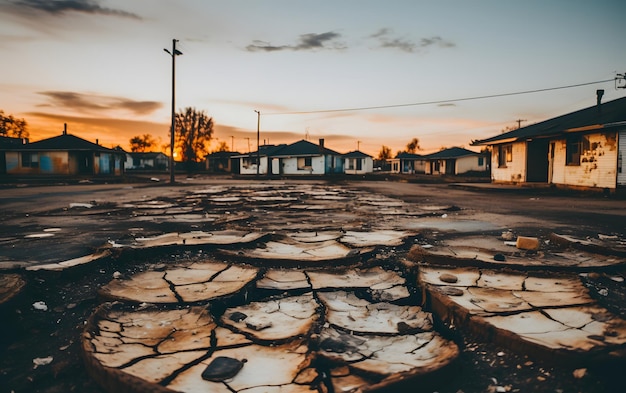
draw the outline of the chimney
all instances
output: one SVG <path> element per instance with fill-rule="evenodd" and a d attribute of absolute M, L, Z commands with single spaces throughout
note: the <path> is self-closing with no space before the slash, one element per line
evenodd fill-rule
<path fill-rule="evenodd" d="M 64 126 L 63 135 L 67 135 L 67 123 L 64 123 Z"/>
<path fill-rule="evenodd" d="M 602 98 L 604 94 L 604 90 L 603 89 L 599 89 L 596 91 L 597 99 L 597 103 L 598 107 L 600 107 Z"/>
<path fill-rule="evenodd" d="M 96 145 L 99 145 L 99 139 L 96 139 Z"/>
<path fill-rule="evenodd" d="M 324 140 L 325 139 L 321 138 L 319 140 L 319 145 L 322 149 L 324 146 Z"/>

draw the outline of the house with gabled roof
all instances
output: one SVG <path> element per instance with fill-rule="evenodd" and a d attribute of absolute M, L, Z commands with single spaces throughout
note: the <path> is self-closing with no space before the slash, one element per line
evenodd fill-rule
<path fill-rule="evenodd" d="M 344 154 L 343 157 L 344 162 L 343 165 L 345 174 L 365 174 L 373 172 L 373 157 L 369 155 L 358 150 L 356 150 Z"/>
<path fill-rule="evenodd" d="M 430 154 L 423 156 L 427 161 L 424 173 L 436 175 L 442 174 L 451 175 L 457 175 L 469 172 L 482 172 L 487 170 L 487 164 L 485 155 L 460 147 L 452 147 Z"/>
<path fill-rule="evenodd" d="M 518 184 L 531 183 L 543 183 L 569 187 L 611 190 L 626 186 L 626 166 L 624 158 L 626 154 L 626 97 L 607 102 L 601 103 L 603 91 L 598 89 L 596 105 L 592 106 L 485 139 L 472 142 L 476 146 L 488 146 L 492 149 L 491 170 L 493 182 Z"/>
<path fill-rule="evenodd" d="M 4 170 L 0 171 L 9 175 L 96 175 L 118 176 L 124 174 L 125 152 L 107 148 L 100 145 L 67 133 L 66 127 L 61 135 L 31 143 L 4 147 L 0 149 L 4 155 Z"/>
<path fill-rule="evenodd" d="M 421 173 L 425 173 L 427 161 L 422 155 L 412 153 L 404 152 L 400 152 L 392 159 L 388 160 L 392 173 L 410 174 Z"/>
<path fill-rule="evenodd" d="M 271 155 L 271 174 L 284 175 L 318 175 L 343 173 L 343 160 L 341 154 L 324 146 L 324 139 L 319 139 L 319 145 L 306 140 L 302 140 L 285 146 L 275 151 Z"/>

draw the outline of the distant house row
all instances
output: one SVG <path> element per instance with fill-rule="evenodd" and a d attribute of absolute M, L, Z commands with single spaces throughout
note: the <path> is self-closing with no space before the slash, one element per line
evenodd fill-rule
<path fill-rule="evenodd" d="M 424 155 L 400 153 L 394 158 L 381 163 L 381 167 L 374 167 L 375 162 L 372 156 L 357 150 L 342 154 L 326 147 L 322 138 L 318 145 L 306 140 L 301 140 L 292 144 L 270 145 L 261 145 L 258 151 L 245 154 L 222 152 L 207 156 L 208 169 L 214 171 L 226 171 L 243 175 L 307 175 L 346 174 L 360 175 L 382 170 L 382 165 L 388 166 L 390 172 L 408 174 L 414 174 L 418 173 L 435 175 L 446 174 L 458 175 L 470 172 L 485 172 L 488 168 L 487 157 L 482 154 L 458 147 L 443 150 L 432 154 Z"/>
<path fill-rule="evenodd" d="M 601 104 L 601 91 L 598 92 L 596 105 L 488 138 L 472 142 L 473 146 L 486 146 L 492 154 L 481 154 L 459 147 L 455 147 L 426 155 L 412 154 L 404 152 L 383 163 L 377 162 L 369 155 L 357 150 L 343 154 L 326 147 L 322 138 L 317 144 L 304 140 L 289 144 L 259 146 L 258 151 L 245 154 L 230 152 L 213 153 L 207 157 L 206 168 L 211 172 L 226 172 L 242 175 L 292 175 L 365 174 L 380 170 L 406 174 L 458 175 L 470 172 L 490 171 L 493 182 L 515 184 L 539 183 L 613 191 L 626 185 L 626 164 L 623 159 L 626 154 L 626 97 Z M 110 149 L 70 134 L 64 129 L 62 135 L 31 143 L 24 139 L 0 137 L 0 175 L 97 175 L 119 176 L 132 169 L 169 170 L 169 157 L 162 153 L 127 153 L 120 148 Z"/>

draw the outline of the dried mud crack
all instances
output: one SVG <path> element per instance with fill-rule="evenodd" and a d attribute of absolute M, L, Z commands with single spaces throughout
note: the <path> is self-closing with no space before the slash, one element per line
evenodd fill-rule
<path fill-rule="evenodd" d="M 65 242 L 72 246 L 42 258 L 21 259 L 16 251 L 1 257 L 2 311 L 4 319 L 0 379 L 13 391 L 197 392 L 202 391 L 236 393 L 431 391 L 445 392 L 512 391 L 602 391 L 618 385 L 617 373 L 626 358 L 626 314 L 619 300 L 624 298 L 624 261 L 621 236 L 582 241 L 562 234 L 530 238 L 530 246 L 516 244 L 509 238 L 513 233 L 456 204 L 416 203 L 338 185 L 294 183 L 286 184 L 231 185 L 175 190 L 169 194 L 114 202 L 89 202 L 38 214 L 39 224 L 5 232 L 2 244 L 25 248 Z M 105 222 L 106 240 L 89 247 L 76 247 L 87 235 L 86 228 Z M 18 221 L 9 217 L 3 225 Z"/>

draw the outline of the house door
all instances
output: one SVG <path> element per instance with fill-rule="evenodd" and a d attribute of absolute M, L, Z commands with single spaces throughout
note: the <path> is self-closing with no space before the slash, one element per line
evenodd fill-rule
<path fill-rule="evenodd" d="M 554 160 L 555 153 L 555 149 L 556 145 L 555 142 L 550 142 L 549 146 L 548 167 L 548 183 L 551 184 L 553 183 Z"/>
<path fill-rule="evenodd" d="M 548 140 L 542 139 L 534 140 L 527 143 L 527 182 L 548 182 L 549 164 L 548 154 L 549 146 Z"/>
<path fill-rule="evenodd" d="M 456 159 L 447 159 L 449 160 L 445 160 L 445 174 L 450 175 L 455 175 L 456 173 Z"/>
<path fill-rule="evenodd" d="M 617 179 L 617 186 L 626 186 L 626 130 L 624 130 L 619 132 L 618 141 L 618 148 Z"/>

